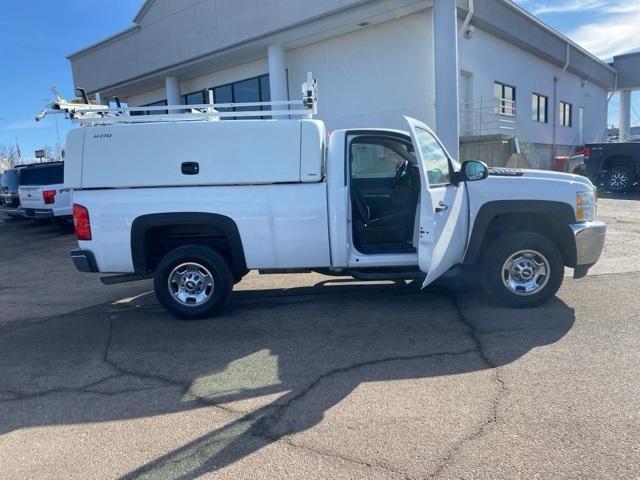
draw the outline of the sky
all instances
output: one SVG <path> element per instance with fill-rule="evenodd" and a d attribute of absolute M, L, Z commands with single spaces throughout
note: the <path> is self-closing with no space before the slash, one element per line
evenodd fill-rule
<path fill-rule="evenodd" d="M 54 118 L 58 118 L 59 135 L 61 144 L 72 125 L 60 116 L 50 116 L 38 124 L 32 119 L 51 97 L 48 87 L 54 83 L 68 99 L 73 96 L 73 84 L 67 55 L 129 26 L 144 0 L 10 0 L 3 4 L 3 14 L 0 18 L 0 145 L 19 145 L 23 159 L 32 158 L 34 150 L 47 145 L 55 147 L 58 136 Z M 610 60 L 612 56 L 640 48 L 640 0 L 516 0 L 520 5 L 554 28 L 604 60 Z M 635 92 L 633 100 L 632 124 L 640 124 L 640 92 Z M 616 97 L 611 99 L 609 123 L 617 123 L 618 102 Z"/>

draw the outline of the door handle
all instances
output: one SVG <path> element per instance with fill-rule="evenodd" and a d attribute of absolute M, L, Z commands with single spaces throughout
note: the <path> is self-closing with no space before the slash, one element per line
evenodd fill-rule
<path fill-rule="evenodd" d="M 199 166 L 198 162 L 183 162 L 181 165 L 181 170 L 182 174 L 189 175 L 197 175 L 199 172 Z"/>
<path fill-rule="evenodd" d="M 447 205 L 442 202 L 440 202 L 435 208 L 435 212 L 438 213 L 445 211 L 449 208 L 448 205 Z"/>

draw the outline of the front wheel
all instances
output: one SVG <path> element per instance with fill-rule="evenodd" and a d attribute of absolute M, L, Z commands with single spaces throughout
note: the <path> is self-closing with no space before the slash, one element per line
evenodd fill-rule
<path fill-rule="evenodd" d="M 195 320 L 211 317 L 219 313 L 224 307 L 229 299 L 233 285 L 233 275 L 225 259 L 216 251 L 208 247 L 197 245 L 187 245 L 175 249 L 166 254 L 159 263 L 154 274 L 154 287 L 157 298 L 164 308 L 177 317 L 184 320 Z"/>
<path fill-rule="evenodd" d="M 485 288 L 490 295 L 501 303 L 514 308 L 528 308 L 537 306 L 547 301 L 555 295 L 561 285 L 564 275 L 564 264 L 562 256 L 557 247 L 547 238 L 539 234 L 531 232 L 513 232 L 498 238 L 489 248 L 484 257 L 483 271 Z"/>

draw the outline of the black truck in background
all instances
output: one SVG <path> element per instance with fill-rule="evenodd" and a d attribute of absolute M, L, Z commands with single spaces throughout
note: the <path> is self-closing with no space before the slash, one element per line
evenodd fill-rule
<path fill-rule="evenodd" d="M 595 184 L 604 186 L 607 191 L 618 193 L 629 192 L 637 186 L 640 174 L 640 138 L 636 137 L 632 140 L 627 142 L 607 143 L 597 143 L 587 144 L 584 149 L 584 156 L 587 173 Z"/>

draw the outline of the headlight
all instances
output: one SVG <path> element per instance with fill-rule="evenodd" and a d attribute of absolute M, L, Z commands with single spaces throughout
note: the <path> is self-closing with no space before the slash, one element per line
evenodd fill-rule
<path fill-rule="evenodd" d="M 576 217 L 579 222 L 587 222 L 595 220 L 597 203 L 596 192 L 595 189 L 590 191 L 576 192 Z"/>

